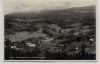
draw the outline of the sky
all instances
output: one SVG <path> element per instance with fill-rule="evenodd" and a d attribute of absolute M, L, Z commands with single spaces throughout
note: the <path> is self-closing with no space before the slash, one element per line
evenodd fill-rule
<path fill-rule="evenodd" d="M 82 7 L 86 6 L 95 5 L 95 1 L 97 0 L 3 0 L 4 2 L 3 1 L 4 9 L 4 14 L 7 14 L 15 12 L 30 12 L 28 11 L 39 12 L 45 10 L 52 10 L 67 9 L 73 7 Z"/>

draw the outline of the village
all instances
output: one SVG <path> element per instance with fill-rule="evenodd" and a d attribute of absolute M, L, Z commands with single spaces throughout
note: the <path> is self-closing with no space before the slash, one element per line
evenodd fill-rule
<path fill-rule="evenodd" d="M 22 32 L 19 32 L 12 34 L 6 34 L 5 49 L 7 49 L 13 51 L 9 53 L 9 55 L 7 54 L 10 59 L 20 59 L 16 57 L 31 57 L 33 58 L 28 58 L 29 59 L 50 59 L 55 58 L 56 60 L 55 54 L 58 54 L 57 59 L 58 57 L 58 56 L 63 58 L 63 56 L 67 56 L 64 58 L 66 59 L 68 58 L 65 58 L 69 56 L 74 56 L 79 55 L 80 57 L 83 52 L 83 55 L 87 56 L 89 54 L 93 55 L 96 51 L 95 50 L 95 43 L 96 41 L 95 36 L 95 32 L 94 25 L 90 26 L 91 25 L 84 25 L 84 24 L 80 22 L 73 24 L 68 25 L 66 24 L 62 25 L 56 24 L 50 24 L 43 22 L 42 23 L 38 23 L 33 26 L 32 25 L 30 29 L 24 28 L 24 30 L 20 28 L 20 30 L 18 30 Z M 75 59 L 69 57 L 68 59 L 73 59 Z M 51 58 L 50 56 L 55 56 Z M 13 27 L 13 29 L 17 29 L 15 28 Z M 92 57 L 94 58 L 96 56 Z M 24 58 L 24 59 L 28 59 L 26 58 Z M 61 54 L 63 53 L 64 55 Z M 26 22 L 25 24 L 27 24 Z M 60 57 L 59 59 L 61 59 Z M 79 59 L 78 57 L 77 59 Z M 89 59 L 88 57 L 87 59 Z M 82 51 L 83 50 L 85 51 Z M 13 57 L 15 58 L 12 58 Z M 44 58 L 41 58 L 42 57 Z"/>

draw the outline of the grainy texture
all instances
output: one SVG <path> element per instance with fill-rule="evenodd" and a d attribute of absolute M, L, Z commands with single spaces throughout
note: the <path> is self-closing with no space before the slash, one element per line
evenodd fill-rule
<path fill-rule="evenodd" d="M 5 32 L 4 37 L 5 35 L 4 50 L 5 60 L 96 60 L 96 8 L 95 0 L 54 0 L 29 0 L 31 1 L 25 0 L 4 0 L 4 9 L 5 13 L 4 17 L 5 25 Z M 83 3 L 80 3 L 81 2 Z"/>

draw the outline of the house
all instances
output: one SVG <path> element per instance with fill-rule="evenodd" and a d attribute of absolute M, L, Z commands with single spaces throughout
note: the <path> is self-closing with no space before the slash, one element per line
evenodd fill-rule
<path fill-rule="evenodd" d="M 36 45 L 37 44 L 27 43 L 25 44 L 30 47 L 35 47 Z"/>
<path fill-rule="evenodd" d="M 16 49 L 18 47 L 14 46 L 11 46 L 12 49 Z"/>
<path fill-rule="evenodd" d="M 79 47 L 76 47 L 76 51 L 79 50 Z"/>
<path fill-rule="evenodd" d="M 92 44 L 94 40 L 95 39 L 89 39 L 90 44 Z"/>

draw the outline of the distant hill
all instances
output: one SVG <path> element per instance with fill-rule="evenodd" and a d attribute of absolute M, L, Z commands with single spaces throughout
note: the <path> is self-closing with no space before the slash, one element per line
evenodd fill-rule
<path fill-rule="evenodd" d="M 9 20 L 18 19 L 25 19 L 23 20 L 28 19 L 57 19 L 61 18 L 64 19 L 68 19 L 72 18 L 76 16 L 77 17 L 91 16 L 95 16 L 95 7 L 93 4 L 93 6 L 79 7 L 69 8 L 69 9 L 55 10 L 45 11 L 38 13 L 33 13 L 32 11 L 30 12 L 14 13 L 6 15 L 5 14 L 5 19 L 11 19 Z"/>
<path fill-rule="evenodd" d="M 14 30 L 14 32 L 18 31 L 31 30 L 30 26 L 31 27 L 34 27 L 34 25 L 45 23 L 50 24 L 55 24 L 61 27 L 68 25 L 71 25 L 72 24 L 81 22 L 82 24 L 95 25 L 95 20 L 96 22 L 95 17 L 95 6 L 87 6 L 85 7 L 76 7 L 67 9 L 59 10 L 55 10 L 45 11 L 38 13 L 29 12 L 25 13 L 27 12 L 19 13 L 14 13 L 6 15 L 5 16 L 5 30 L 6 30 L 5 32 L 9 33 L 13 33 Z M 23 21 L 14 21 L 14 19 L 19 19 Z M 28 20 L 36 20 L 34 21 L 28 22 L 30 21 Z"/>

